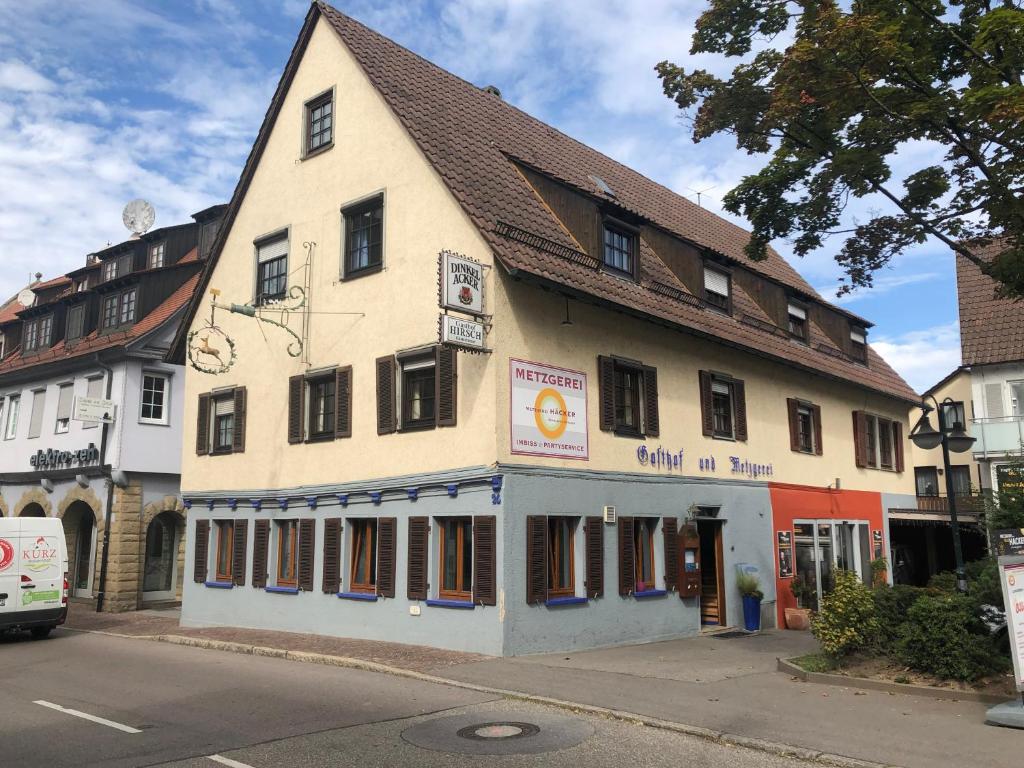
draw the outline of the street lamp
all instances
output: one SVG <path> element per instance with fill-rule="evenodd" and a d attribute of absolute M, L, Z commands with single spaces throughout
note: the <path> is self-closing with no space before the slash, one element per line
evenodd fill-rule
<path fill-rule="evenodd" d="M 949 506 L 955 562 L 957 589 L 961 592 L 966 592 L 966 581 L 956 503 L 956 499 L 950 463 L 950 451 L 960 453 L 968 451 L 976 440 L 964 431 L 964 425 L 957 420 L 951 425 L 946 424 L 945 406 L 956 404 L 951 398 L 944 399 L 941 404 L 931 395 L 938 421 L 938 430 L 932 427 L 928 414 L 934 409 L 925 402 L 922 402 L 923 415 L 910 433 L 910 438 L 919 449 L 930 450 L 941 445 L 942 450 L 947 496 Z"/>

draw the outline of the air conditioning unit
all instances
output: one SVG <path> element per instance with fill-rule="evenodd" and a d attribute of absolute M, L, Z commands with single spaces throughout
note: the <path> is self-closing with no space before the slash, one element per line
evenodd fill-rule
<path fill-rule="evenodd" d="M 603 517 L 604 523 L 609 524 L 614 524 L 616 521 L 616 508 L 613 506 L 603 506 Z"/>

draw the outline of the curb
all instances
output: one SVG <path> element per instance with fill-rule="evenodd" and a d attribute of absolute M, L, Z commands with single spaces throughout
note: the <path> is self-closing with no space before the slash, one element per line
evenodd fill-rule
<path fill-rule="evenodd" d="M 508 699 L 549 706 L 572 712 L 587 714 L 647 727 L 652 727 L 725 745 L 749 749 L 777 756 L 794 758 L 835 768 L 901 768 L 888 764 L 866 761 L 816 750 L 669 721 L 635 713 L 461 681 L 355 658 L 290 650 L 171 634 L 149 635 L 131 635 L 89 630 L 76 631 L 139 640 L 146 640 L 204 649 L 225 651 L 238 654 L 281 658 L 292 661 L 355 669 L 400 677 L 498 696 Z"/>
<path fill-rule="evenodd" d="M 903 694 L 941 700 L 967 701 L 991 704 L 1006 702 L 1008 696 L 968 691 L 962 691 L 909 684 L 823 673 L 808 672 L 790 661 L 778 657 L 777 662 L 778 671 L 788 674 L 805 682 L 843 687 Z"/>

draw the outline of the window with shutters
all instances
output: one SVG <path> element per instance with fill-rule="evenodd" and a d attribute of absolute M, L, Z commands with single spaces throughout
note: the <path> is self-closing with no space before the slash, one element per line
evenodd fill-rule
<path fill-rule="evenodd" d="M 823 454 L 822 448 L 821 407 L 805 401 L 789 398 L 787 402 L 791 445 L 791 451 L 819 455 Z"/>
<path fill-rule="evenodd" d="M 287 231 L 255 243 L 257 266 L 255 305 L 259 306 L 271 301 L 284 298 L 287 291 L 288 267 L 288 252 L 289 244 Z"/>
<path fill-rule="evenodd" d="M 439 538 L 439 598 L 461 601 L 472 601 L 472 591 L 473 556 L 472 547 L 472 520 L 466 516 L 457 518 L 438 518 Z"/>
<path fill-rule="evenodd" d="M 635 592 L 642 592 L 655 589 L 655 563 L 654 536 L 657 525 L 657 518 L 635 518 L 633 528 L 634 544 Z"/>
<path fill-rule="evenodd" d="M 330 148 L 333 144 L 333 121 L 334 115 L 333 88 L 305 103 L 305 137 L 304 156 L 308 157 Z"/>
<path fill-rule="evenodd" d="M 277 523 L 276 581 L 277 586 L 290 587 L 297 587 L 298 520 L 284 520 Z"/>
<path fill-rule="evenodd" d="M 642 374 L 641 369 L 617 362 L 615 366 L 615 427 L 617 431 L 631 434 L 640 435 L 642 431 L 640 412 L 640 385 Z"/>
<path fill-rule="evenodd" d="M 879 445 L 878 455 L 880 460 L 881 467 L 885 469 L 893 469 L 893 454 L 892 423 L 887 420 L 878 418 L 877 421 L 877 430 Z"/>
<path fill-rule="evenodd" d="M 160 268 L 165 266 L 165 242 L 160 242 L 150 246 L 148 257 L 148 268 L 153 269 Z"/>
<path fill-rule="evenodd" d="M 141 404 L 140 423 L 160 425 L 165 425 L 169 423 L 169 405 L 168 401 L 169 385 L 169 379 L 167 375 L 145 372 L 143 376 L 141 398 Z"/>
<path fill-rule="evenodd" d="M 308 412 L 307 416 L 308 432 L 308 441 L 332 440 L 335 436 L 335 374 L 333 370 L 329 375 L 313 379 L 307 381 L 307 394 Z"/>
<path fill-rule="evenodd" d="M 20 408 L 21 399 L 19 395 L 12 395 L 7 398 L 7 407 L 5 411 L 4 432 L 4 440 L 10 440 L 16 437 Z"/>
<path fill-rule="evenodd" d="M 234 521 L 229 520 L 220 520 L 215 522 L 216 547 L 215 570 L 216 582 L 232 582 L 233 576 Z"/>
<path fill-rule="evenodd" d="M 403 359 L 401 363 L 401 381 L 400 385 L 401 407 L 401 427 L 404 431 L 436 427 L 436 358 L 432 354 L 424 357 Z"/>
<path fill-rule="evenodd" d="M 548 532 L 548 595 L 552 597 L 573 596 L 575 592 L 575 551 L 574 542 L 578 519 L 574 517 L 552 516 L 547 518 Z"/>
<path fill-rule="evenodd" d="M 604 228 L 603 263 L 606 270 L 626 276 L 634 279 L 638 237 L 637 234 L 626 227 L 606 222 Z"/>
<path fill-rule="evenodd" d="M 857 361 L 867 363 L 867 357 L 866 330 L 862 328 L 853 328 L 850 333 L 851 349 L 851 356 Z"/>
<path fill-rule="evenodd" d="M 601 429 L 613 431 L 619 435 L 630 437 L 657 436 L 659 431 L 657 376 L 656 369 L 638 362 L 618 358 L 601 356 L 598 360 L 601 407 Z"/>
<path fill-rule="evenodd" d="M 83 336 L 84 330 L 85 305 L 80 304 L 72 307 L 68 310 L 66 332 L 65 336 L 68 343 L 78 340 Z"/>
<path fill-rule="evenodd" d="M 808 340 L 808 328 L 807 311 L 806 306 L 791 300 L 788 305 L 788 328 L 789 332 L 792 337 L 805 342 Z"/>
<path fill-rule="evenodd" d="M 321 370 L 309 374 L 292 376 L 289 380 L 288 407 L 288 443 L 318 442 L 351 436 L 351 417 L 352 403 L 351 398 L 352 366 L 345 366 L 325 371 Z"/>
<path fill-rule="evenodd" d="M 244 452 L 245 447 L 246 415 L 247 396 L 245 387 L 237 387 L 200 395 L 197 416 L 196 439 L 197 455 L 219 455 Z"/>
<path fill-rule="evenodd" d="M 704 266 L 704 300 L 712 307 L 727 313 L 731 312 L 731 279 L 729 274 L 723 270 L 708 266 Z"/>
<path fill-rule="evenodd" d="M 797 427 L 798 443 L 800 451 L 807 453 L 814 453 L 814 430 L 813 426 L 814 416 L 812 409 L 808 406 L 804 405 L 799 405 L 797 413 Z"/>
<path fill-rule="evenodd" d="M 55 429 L 56 434 L 68 433 L 70 426 L 73 397 L 73 384 L 64 384 L 59 386 L 57 414 Z"/>
<path fill-rule="evenodd" d="M 379 271 L 382 267 L 384 195 L 378 195 L 369 200 L 362 201 L 342 210 L 345 236 L 343 266 L 343 276 L 348 279 Z"/>
<path fill-rule="evenodd" d="M 352 592 L 375 593 L 377 589 L 377 563 L 378 523 L 376 519 L 357 518 L 348 521 L 350 536 L 350 561 L 348 591 Z"/>
<path fill-rule="evenodd" d="M 854 412 L 855 443 L 857 466 L 903 472 L 903 432 L 901 422 L 861 411 Z"/>
<path fill-rule="evenodd" d="M 712 382 L 712 395 L 713 433 L 715 437 L 732 439 L 735 437 L 734 424 L 733 387 L 730 381 L 715 377 Z"/>

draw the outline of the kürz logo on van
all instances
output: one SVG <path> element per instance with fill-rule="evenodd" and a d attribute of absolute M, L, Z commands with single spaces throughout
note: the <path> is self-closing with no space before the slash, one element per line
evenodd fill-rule
<path fill-rule="evenodd" d="M 5 539 L 0 539 L 0 571 L 7 569 L 13 563 L 15 550 L 12 544 Z"/>

